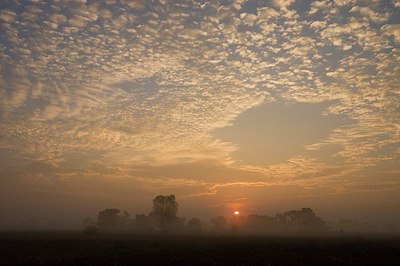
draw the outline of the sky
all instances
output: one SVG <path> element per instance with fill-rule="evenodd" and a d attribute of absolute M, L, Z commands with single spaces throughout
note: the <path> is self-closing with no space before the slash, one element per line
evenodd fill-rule
<path fill-rule="evenodd" d="M 104 207 L 125 209 L 132 213 L 149 213 L 152 199 L 159 194 L 175 194 L 180 205 L 178 216 L 205 218 L 218 215 L 230 215 L 237 209 L 243 214 L 271 214 L 309 206 L 325 219 L 347 218 L 377 222 L 400 222 L 400 49 L 400 0 L 352 0 L 274 0 L 268 1 L 234 0 L 209 1 L 139 0 L 102 0 L 6 1 L 0 1 L 0 225 L 31 218 L 60 219 L 95 217 Z"/>

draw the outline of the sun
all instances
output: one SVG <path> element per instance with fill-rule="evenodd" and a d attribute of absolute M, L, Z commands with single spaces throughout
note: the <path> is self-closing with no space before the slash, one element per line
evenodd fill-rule
<path fill-rule="evenodd" d="M 239 211 L 235 211 L 234 214 L 235 215 L 239 215 L 241 213 Z"/>

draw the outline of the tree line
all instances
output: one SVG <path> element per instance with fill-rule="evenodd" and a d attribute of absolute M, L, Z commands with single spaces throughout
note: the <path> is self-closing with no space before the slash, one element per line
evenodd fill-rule
<path fill-rule="evenodd" d="M 202 221 L 198 218 L 182 218 L 177 216 L 179 206 L 174 195 L 159 195 L 152 200 L 152 210 L 148 215 L 136 213 L 134 217 L 130 217 L 129 213 L 115 208 L 105 209 L 99 212 L 96 222 L 87 217 L 84 221 L 85 232 L 89 234 L 99 231 L 119 231 L 148 234 L 151 233 L 182 233 L 195 234 L 210 233 L 223 234 L 228 233 L 233 234 L 246 233 L 244 234 L 302 233 L 323 232 L 328 230 L 327 224 L 322 218 L 318 217 L 311 208 L 305 208 L 279 213 L 274 216 L 260 215 L 254 214 L 246 216 L 234 215 L 231 217 L 218 216 L 211 219 L 209 223 Z"/>

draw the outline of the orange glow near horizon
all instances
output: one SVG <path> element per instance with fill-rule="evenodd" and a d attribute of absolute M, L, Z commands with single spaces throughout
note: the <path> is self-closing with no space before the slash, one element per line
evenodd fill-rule
<path fill-rule="evenodd" d="M 241 213 L 239 211 L 235 211 L 234 214 L 235 215 L 239 215 Z"/>

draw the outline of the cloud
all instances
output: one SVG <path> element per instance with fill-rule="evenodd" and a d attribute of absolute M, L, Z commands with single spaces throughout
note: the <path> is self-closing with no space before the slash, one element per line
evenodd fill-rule
<path fill-rule="evenodd" d="M 258 19 L 264 20 L 265 19 L 269 19 L 269 18 L 278 16 L 280 14 L 275 9 L 267 7 L 262 7 L 264 8 L 259 8 L 257 9 L 257 13 Z"/>
<path fill-rule="evenodd" d="M 295 1 L 275 1 L 269 6 L 254 3 L 257 15 L 249 11 L 245 1 L 180 4 L 172 2 L 110 1 L 93 3 L 84 1 L 55 1 L 51 8 L 45 9 L 36 4 L 8 6 L 0 11 L 2 39 L 0 48 L 1 76 L 0 83 L 1 133 L 0 147 L 13 150 L 22 158 L 44 161 L 57 166 L 68 160 L 68 153 L 75 152 L 89 154 L 96 152 L 103 154 L 98 160 L 105 164 L 138 165 L 146 162 L 161 169 L 165 165 L 189 164 L 210 160 L 217 164 L 235 168 L 244 178 L 255 171 L 258 179 L 251 182 L 269 182 L 274 175 L 283 182 L 324 183 L 345 175 L 355 173 L 389 158 L 397 158 L 398 154 L 387 147 L 399 141 L 398 128 L 399 94 L 395 92 L 399 83 L 399 37 L 398 24 L 388 24 L 393 15 L 378 5 L 365 6 L 355 1 L 314 1 L 311 6 L 312 14 L 323 10 L 325 15 L 317 20 L 307 12 L 296 8 Z M 261 167 L 233 160 L 231 155 L 241 145 L 215 138 L 212 133 L 215 129 L 231 125 L 244 110 L 276 100 L 285 102 L 326 103 L 326 114 L 341 115 L 353 122 L 350 126 L 335 128 L 328 137 L 304 148 L 304 153 L 295 156 L 284 163 Z M 332 155 L 341 163 L 324 163 L 316 154 L 329 145 L 341 148 Z M 231 171 L 224 169 L 226 177 Z M 243 182 L 239 176 L 235 182 Z"/>
<path fill-rule="evenodd" d="M 326 22 L 324 21 L 313 21 L 312 23 L 311 21 L 310 27 L 313 28 L 319 29 L 320 28 L 324 28 L 326 26 Z"/>
<path fill-rule="evenodd" d="M 0 10 L 0 19 L 6 22 L 13 22 L 16 16 L 16 13 L 10 10 L 4 9 L 2 10 Z"/>
<path fill-rule="evenodd" d="M 343 6 L 351 4 L 353 4 L 357 1 L 355 0 L 335 0 L 334 3 L 335 5 L 339 6 Z"/>
<path fill-rule="evenodd" d="M 232 4 L 235 9 L 240 10 L 245 3 L 248 1 L 246 0 L 234 0 Z"/>
<path fill-rule="evenodd" d="M 274 0 L 273 3 L 276 7 L 283 9 L 287 9 L 287 7 L 288 7 L 296 1 L 294 0 Z"/>
<path fill-rule="evenodd" d="M 65 17 L 63 14 L 59 14 L 55 13 L 53 14 L 51 14 L 49 18 L 50 21 L 57 24 L 64 23 L 67 21 L 66 15 Z"/>
<path fill-rule="evenodd" d="M 145 6 L 145 1 L 139 0 L 124 1 L 126 0 L 123 1 L 121 2 L 131 8 L 136 9 L 143 9 Z"/>
<path fill-rule="evenodd" d="M 400 26 L 398 24 L 394 25 L 385 24 L 381 29 L 382 32 L 387 35 L 395 37 L 394 38 L 395 42 L 400 43 Z"/>
<path fill-rule="evenodd" d="M 350 12 L 356 12 L 369 19 L 375 22 L 383 22 L 387 20 L 388 19 L 388 15 L 386 14 L 378 13 L 373 10 L 369 7 L 365 7 L 355 6 L 351 8 Z"/>
<path fill-rule="evenodd" d="M 22 67 L 16 65 L 12 65 L 2 64 L 0 70 L 0 82 L 1 86 L 0 89 L 0 93 L 2 97 L 1 104 L 7 116 L 10 112 L 17 109 L 23 105 L 26 101 L 28 97 L 29 93 L 29 88 L 31 85 L 31 81 L 30 81 L 26 72 Z"/>
<path fill-rule="evenodd" d="M 326 10 L 328 8 L 329 4 L 328 2 L 324 1 L 313 1 L 311 4 L 311 8 L 309 12 L 309 14 L 314 14 L 320 10 Z"/>
<path fill-rule="evenodd" d="M 257 16 L 253 14 L 246 13 L 242 13 L 241 12 L 240 17 L 245 25 L 249 26 L 253 26 L 253 25 L 257 19 Z"/>

